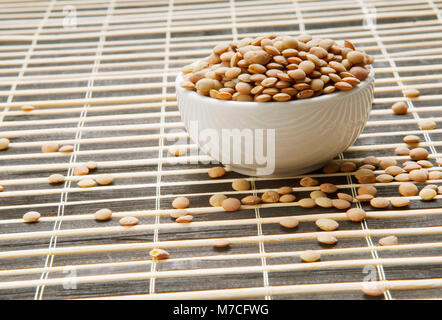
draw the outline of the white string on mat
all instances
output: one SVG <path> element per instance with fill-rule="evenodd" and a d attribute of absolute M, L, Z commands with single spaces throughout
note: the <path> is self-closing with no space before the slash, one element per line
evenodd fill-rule
<path fill-rule="evenodd" d="M 439 22 L 442 23 L 442 16 L 441 11 L 440 11 L 438 6 L 436 6 L 433 0 L 428 0 L 428 2 L 430 6 L 434 11 L 436 15 Z"/>
<path fill-rule="evenodd" d="M 101 51 L 104 46 L 105 39 L 104 30 L 108 24 L 108 18 L 113 12 L 114 5 L 116 0 L 110 0 L 108 7 L 107 14 L 102 25 L 102 30 L 97 47 L 95 60 L 92 69 L 90 78 L 88 81 L 88 87 L 89 89 L 86 94 L 86 99 L 92 98 L 92 92 L 94 85 L 94 75 L 98 73 L 99 67 L 100 65 Z M 63 191 L 61 195 L 60 203 L 58 207 L 57 217 L 63 217 L 65 208 L 64 204 L 67 202 L 69 190 L 72 182 L 71 180 L 65 180 Z M 79 120 L 75 137 L 76 140 L 81 140 L 82 132 L 81 128 L 84 126 L 84 120 L 87 116 L 87 110 L 90 105 L 85 104 L 79 118 Z M 62 220 L 58 219 L 54 222 L 53 233 L 50 239 L 49 246 L 49 250 L 57 247 L 57 232 L 61 229 Z M 68 177 L 73 175 L 73 166 L 75 165 L 77 158 L 77 154 L 74 152 L 69 159 L 69 168 L 67 174 Z M 39 285 L 36 287 L 34 299 L 42 300 L 44 295 L 45 285 Z M 48 253 L 45 263 L 45 267 L 52 267 L 54 260 L 54 255 L 49 255 Z M 42 272 L 40 279 L 43 280 L 47 280 L 49 276 L 49 272 Z M 77 142 L 74 146 L 74 151 L 80 151 L 80 144 Z"/>
<path fill-rule="evenodd" d="M 155 206 L 156 210 L 161 210 L 161 197 L 162 163 L 164 144 L 165 115 L 166 111 L 165 104 L 167 100 L 163 98 L 161 107 L 160 128 L 160 136 L 163 136 L 159 140 L 158 162 L 157 169 L 156 192 Z M 174 4 L 174 0 L 168 0 L 167 23 L 165 40 L 163 78 L 162 94 L 164 98 L 167 93 L 168 70 L 169 66 L 170 50 L 169 48 L 171 36 L 171 25 L 173 17 Z M 151 268 L 152 277 L 150 279 L 149 294 L 155 294 L 156 267 L 157 267 L 156 261 L 152 261 Z M 159 239 L 159 228 L 161 221 L 160 215 L 155 215 L 155 226 L 153 238 L 155 244 Z"/>

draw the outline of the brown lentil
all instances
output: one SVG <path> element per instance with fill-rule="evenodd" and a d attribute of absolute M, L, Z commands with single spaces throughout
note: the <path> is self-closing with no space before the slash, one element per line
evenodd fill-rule
<path fill-rule="evenodd" d="M 279 220 L 279 223 L 282 227 L 287 228 L 296 228 L 299 224 L 299 220 L 294 217 L 284 217 Z"/>
<path fill-rule="evenodd" d="M 80 165 L 80 166 L 75 167 L 73 171 L 73 175 L 76 176 L 80 176 L 87 175 L 89 173 L 89 169 L 88 167 L 84 165 Z"/>
<path fill-rule="evenodd" d="M 425 182 L 428 178 L 428 172 L 424 169 L 417 169 L 419 170 L 414 170 L 409 173 L 410 180 L 417 182 Z"/>
<path fill-rule="evenodd" d="M 390 182 L 394 180 L 394 177 L 392 175 L 386 174 L 381 174 L 376 177 L 376 181 L 380 183 L 386 183 Z"/>
<path fill-rule="evenodd" d="M 54 142 L 50 142 L 43 144 L 41 147 L 41 151 L 44 153 L 48 153 L 57 152 L 59 148 L 59 144 Z"/>
<path fill-rule="evenodd" d="M 324 208 L 330 208 L 334 205 L 332 205 L 332 200 L 326 197 L 319 197 L 315 199 L 316 206 L 317 205 Z"/>
<path fill-rule="evenodd" d="M 9 143 L 10 143 L 9 139 L 5 138 L 0 138 L 0 150 L 5 150 L 9 147 Z"/>
<path fill-rule="evenodd" d="M 222 201 L 224 201 L 228 197 L 223 194 L 214 194 L 209 198 L 209 202 L 211 206 L 216 207 L 221 207 Z"/>
<path fill-rule="evenodd" d="M 338 239 L 331 234 L 329 233 L 322 233 L 317 236 L 317 241 L 324 244 L 331 245 L 337 243 Z"/>
<path fill-rule="evenodd" d="M 377 166 L 379 165 L 380 161 L 377 157 L 373 156 L 368 156 L 364 158 L 362 162 L 364 163 L 362 164 L 368 164 L 376 167 Z"/>
<path fill-rule="evenodd" d="M 219 178 L 225 175 L 226 171 L 224 167 L 213 167 L 208 170 L 208 174 L 210 178 Z"/>
<path fill-rule="evenodd" d="M 386 169 L 385 170 L 386 174 L 387 174 L 394 177 L 404 172 L 404 170 L 398 166 L 391 166 Z"/>
<path fill-rule="evenodd" d="M 56 183 L 61 183 L 65 181 L 65 177 L 63 175 L 59 174 L 53 174 L 48 177 L 49 183 L 58 184 Z"/>
<path fill-rule="evenodd" d="M 398 238 L 396 236 L 392 235 L 391 236 L 387 236 L 379 239 L 379 241 L 378 241 L 381 246 L 385 246 L 396 245 L 398 244 Z"/>
<path fill-rule="evenodd" d="M 93 170 L 97 168 L 98 166 L 98 164 L 94 161 L 89 161 L 84 164 L 89 170 Z"/>
<path fill-rule="evenodd" d="M 430 171 L 428 175 L 428 180 L 441 180 L 442 178 L 442 172 L 438 171 Z"/>
<path fill-rule="evenodd" d="M 319 252 L 311 250 L 309 250 L 302 252 L 300 255 L 301 260 L 304 262 L 314 262 L 319 261 L 321 257 Z"/>
<path fill-rule="evenodd" d="M 325 231 L 333 231 L 339 228 L 339 223 L 334 220 L 326 218 L 321 218 L 317 220 L 316 219 L 315 223 L 318 228 Z"/>
<path fill-rule="evenodd" d="M 27 223 L 29 223 L 38 222 L 41 216 L 42 215 L 38 212 L 34 211 L 29 211 L 23 215 L 23 221 Z"/>
<path fill-rule="evenodd" d="M 347 209 L 351 207 L 351 203 L 345 200 L 339 199 L 333 199 L 332 202 L 333 207 L 335 207 L 337 209 L 344 210 L 342 209 Z"/>
<path fill-rule="evenodd" d="M 395 154 L 398 155 L 404 156 L 405 155 L 409 155 L 410 151 L 410 149 L 404 146 L 397 146 L 399 147 L 395 148 Z"/>
<path fill-rule="evenodd" d="M 79 181 L 78 181 L 77 185 L 82 188 L 87 188 L 94 187 L 96 184 L 95 180 L 94 180 L 90 178 L 84 178 Z"/>
<path fill-rule="evenodd" d="M 231 244 L 231 242 L 229 240 L 225 239 L 217 239 L 213 241 L 213 246 L 217 248 L 225 248 L 230 246 Z"/>
<path fill-rule="evenodd" d="M 250 182 L 245 179 L 234 179 L 232 183 L 232 188 L 236 191 L 242 191 L 249 190 L 250 188 Z"/>
<path fill-rule="evenodd" d="M 281 196 L 280 197 L 279 201 L 282 203 L 287 203 L 294 202 L 296 198 L 293 194 L 285 194 Z"/>
<path fill-rule="evenodd" d="M 325 165 L 322 169 L 323 172 L 326 173 L 335 173 L 339 171 L 340 170 L 340 166 L 338 162 L 334 161 L 331 161 Z"/>
<path fill-rule="evenodd" d="M 354 162 L 346 161 L 347 162 L 343 162 L 340 166 L 340 171 L 345 172 L 352 172 L 356 170 L 357 168 L 356 164 Z"/>
<path fill-rule="evenodd" d="M 422 168 L 418 163 L 414 162 L 411 162 L 411 161 L 406 164 L 405 165 L 403 169 L 407 172 L 411 172 L 415 170 L 418 170 Z"/>
<path fill-rule="evenodd" d="M 324 183 L 319 186 L 321 191 L 325 193 L 333 193 L 337 191 L 339 189 L 336 186 L 336 185 L 329 183 Z"/>
<path fill-rule="evenodd" d="M 98 221 L 106 221 L 111 219 L 112 217 L 112 212 L 110 209 L 104 208 L 99 210 L 94 213 L 94 219 Z"/>
<path fill-rule="evenodd" d="M 262 202 L 267 203 L 275 203 L 279 201 L 280 195 L 275 191 L 267 191 L 261 196 Z"/>
<path fill-rule="evenodd" d="M 405 183 L 401 183 L 398 188 L 399 193 L 404 196 L 416 196 L 418 193 L 418 189 L 414 183 L 408 182 L 403 182 Z"/>
<path fill-rule="evenodd" d="M 382 169 L 386 169 L 391 166 L 395 166 L 397 165 L 397 161 L 395 159 L 391 158 L 385 158 L 380 161 L 379 165 Z"/>
<path fill-rule="evenodd" d="M 404 93 L 406 97 L 411 98 L 415 98 L 419 97 L 420 92 L 418 92 L 420 91 L 414 88 L 408 88 L 404 90 Z"/>
<path fill-rule="evenodd" d="M 401 197 L 395 197 L 390 199 L 390 202 L 393 207 L 401 207 L 408 206 L 410 202 L 411 201 L 407 198 Z"/>
<path fill-rule="evenodd" d="M 408 111 L 408 107 L 406 103 L 402 102 L 395 102 L 391 107 L 393 112 L 398 115 L 402 115 L 407 113 Z"/>
<path fill-rule="evenodd" d="M 73 151 L 74 150 L 74 146 L 72 145 L 64 145 L 63 147 L 62 145 L 58 151 L 61 152 L 63 152 L 68 153 Z"/>
<path fill-rule="evenodd" d="M 359 187 L 357 191 L 358 195 L 363 195 L 368 194 L 374 196 L 376 196 L 377 192 L 377 190 L 374 186 L 370 185 L 366 185 Z"/>
<path fill-rule="evenodd" d="M 353 202 L 353 197 L 351 195 L 344 193 L 337 193 L 337 197 L 340 199 L 345 200 L 351 203 Z"/>
<path fill-rule="evenodd" d="M 172 203 L 172 207 L 176 209 L 183 209 L 187 208 L 190 204 L 190 202 L 188 198 L 186 197 L 178 197 L 174 199 Z"/>
<path fill-rule="evenodd" d="M 421 160 L 417 161 L 417 163 L 418 164 L 423 168 L 432 168 L 433 166 L 433 165 L 430 161 L 424 160 Z"/>
<path fill-rule="evenodd" d="M 394 180 L 400 182 L 406 182 L 410 180 L 409 175 L 408 173 L 402 173 L 398 175 L 396 175 Z"/>
<path fill-rule="evenodd" d="M 125 226 L 133 226 L 138 224 L 139 222 L 138 218 L 131 216 L 127 216 L 122 218 L 119 220 L 120 225 Z"/>
<path fill-rule="evenodd" d="M 424 119 L 419 122 L 419 127 L 423 130 L 431 130 L 436 129 L 437 125 L 435 121 L 432 119 Z"/>
<path fill-rule="evenodd" d="M 25 112 L 29 112 L 35 110 L 35 107 L 31 105 L 23 105 L 22 107 L 21 105 L 21 110 Z"/>
<path fill-rule="evenodd" d="M 304 187 L 308 187 L 317 186 L 319 184 L 318 180 L 314 179 L 310 177 L 305 177 L 300 180 L 300 185 Z"/>
<path fill-rule="evenodd" d="M 111 184 L 114 180 L 113 176 L 109 174 L 99 174 L 101 175 L 97 175 L 95 179 L 98 184 L 101 185 L 107 185 Z"/>
<path fill-rule="evenodd" d="M 356 200 L 357 200 L 361 202 L 369 202 L 372 198 L 373 200 L 374 196 L 370 194 L 361 194 L 363 195 L 358 195 L 356 196 Z"/>
<path fill-rule="evenodd" d="M 429 154 L 427 150 L 419 147 L 419 148 L 412 149 L 409 154 L 411 159 L 416 161 L 418 160 L 422 160 L 427 159 Z"/>
<path fill-rule="evenodd" d="M 315 190 L 310 193 L 310 197 L 313 199 L 315 199 L 321 197 L 327 197 L 327 194 L 319 190 Z"/>
<path fill-rule="evenodd" d="M 419 143 L 420 142 L 420 138 L 418 136 L 414 135 L 408 135 L 404 137 L 403 140 L 406 144 L 411 145 L 415 145 Z"/>
<path fill-rule="evenodd" d="M 178 217 L 175 221 L 178 223 L 188 223 L 192 222 L 193 218 L 193 216 L 191 215 L 186 215 Z"/>
<path fill-rule="evenodd" d="M 241 203 L 245 205 L 256 205 L 260 203 L 261 203 L 261 198 L 253 195 L 249 195 L 241 199 Z"/>
<path fill-rule="evenodd" d="M 370 164 L 364 164 L 358 169 L 367 169 L 372 171 L 376 170 L 376 167 Z"/>
<path fill-rule="evenodd" d="M 375 296 L 373 297 L 384 295 L 385 291 L 385 289 L 383 285 L 379 283 L 377 283 L 373 281 L 367 281 L 369 282 L 364 282 L 362 286 L 362 291 L 365 295 L 370 296 Z"/>
<path fill-rule="evenodd" d="M 184 209 L 177 209 L 173 211 L 169 214 L 172 219 L 176 219 L 183 216 L 188 215 L 188 211 Z"/>
<path fill-rule="evenodd" d="M 389 206 L 390 202 L 388 199 L 380 197 L 377 197 L 370 200 L 370 205 L 374 208 L 386 208 Z"/>
<path fill-rule="evenodd" d="M 168 259 L 170 255 L 166 250 L 160 249 L 156 248 L 158 249 L 152 249 L 149 253 L 150 256 L 155 260 L 160 261 L 158 260 L 163 260 Z"/>
<path fill-rule="evenodd" d="M 312 208 L 316 206 L 315 200 L 311 198 L 305 198 L 300 200 L 299 199 L 298 203 L 301 207 L 306 208 Z"/>
<path fill-rule="evenodd" d="M 366 211 L 360 208 L 352 208 L 348 210 L 347 210 L 346 214 L 349 219 L 354 222 L 359 222 L 363 221 L 366 217 Z"/>
<path fill-rule="evenodd" d="M 277 190 L 278 194 L 283 195 L 291 194 L 293 191 L 294 190 L 290 187 L 288 186 L 285 186 L 281 187 Z"/>
<path fill-rule="evenodd" d="M 420 196 L 422 200 L 427 201 L 429 201 L 435 198 L 437 194 L 438 193 L 434 190 L 429 188 L 424 188 L 419 192 L 419 196 Z"/>
<path fill-rule="evenodd" d="M 231 212 L 239 210 L 241 206 L 241 202 L 238 199 L 234 198 L 227 198 L 222 202 L 222 206 L 224 209 L 225 210 Z"/>

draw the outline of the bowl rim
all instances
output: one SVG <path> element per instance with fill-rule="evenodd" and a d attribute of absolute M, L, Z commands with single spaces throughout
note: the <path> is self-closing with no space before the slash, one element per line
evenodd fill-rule
<path fill-rule="evenodd" d="M 245 108 L 256 108 L 254 109 L 265 107 L 278 107 L 287 106 L 294 107 L 302 105 L 305 106 L 306 104 L 321 105 L 325 102 L 329 102 L 333 100 L 348 97 L 361 91 L 371 84 L 374 80 L 375 72 L 373 66 L 371 66 L 370 71 L 366 79 L 360 83 L 357 87 L 347 91 L 340 91 L 329 94 L 321 95 L 311 98 L 292 100 L 281 102 L 274 101 L 270 102 L 241 101 L 225 100 L 220 100 L 206 96 L 202 96 L 195 91 L 188 90 L 180 86 L 180 82 L 182 81 L 184 75 L 181 71 L 177 76 L 175 82 L 176 91 L 195 99 L 200 99 L 202 103 L 213 104 L 222 103 L 225 107 L 230 106 Z M 192 64 L 199 62 L 197 61 Z"/>

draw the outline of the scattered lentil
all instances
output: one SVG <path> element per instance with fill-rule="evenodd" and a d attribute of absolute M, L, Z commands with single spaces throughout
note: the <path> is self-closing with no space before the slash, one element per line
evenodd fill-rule
<path fill-rule="evenodd" d="M 398 244 L 398 238 L 396 236 L 392 235 L 391 236 L 387 236 L 379 239 L 379 241 L 378 241 L 381 246 L 385 246 L 396 245 Z"/>
<path fill-rule="evenodd" d="M 364 158 L 362 162 L 363 164 L 367 164 L 375 166 L 375 167 L 379 165 L 380 161 L 377 157 L 373 156 L 368 156 Z"/>
<path fill-rule="evenodd" d="M 351 203 L 353 202 L 353 197 L 351 195 L 344 193 L 337 193 L 337 197 L 340 199 L 345 200 Z"/>
<path fill-rule="evenodd" d="M 424 160 L 418 160 L 417 163 L 418 164 L 423 168 L 432 168 L 433 166 L 433 165 L 430 161 Z"/>
<path fill-rule="evenodd" d="M 332 200 L 326 197 L 319 197 L 315 199 L 316 206 L 317 205 L 324 208 L 331 208 L 333 206 L 332 201 Z"/>
<path fill-rule="evenodd" d="M 442 178 L 442 172 L 440 171 L 430 171 L 428 175 L 428 180 L 441 180 Z"/>
<path fill-rule="evenodd" d="M 378 208 L 378 209 L 382 208 L 386 208 L 389 206 L 390 202 L 388 199 L 380 197 L 376 197 L 370 200 L 370 205 L 374 208 Z"/>
<path fill-rule="evenodd" d="M 190 204 L 190 202 L 188 198 L 186 197 L 178 197 L 174 199 L 172 203 L 172 207 L 176 209 L 183 209 L 187 208 Z"/>
<path fill-rule="evenodd" d="M 296 197 L 292 194 L 285 194 L 281 196 L 280 197 L 279 201 L 282 203 L 290 203 L 295 201 Z"/>
<path fill-rule="evenodd" d="M 419 121 L 419 125 L 420 129 L 425 130 L 431 130 L 436 129 L 437 125 L 435 121 L 432 119 L 423 119 Z"/>
<path fill-rule="evenodd" d="M 58 151 L 60 152 L 69 153 L 73 151 L 74 150 L 74 146 L 72 145 L 64 145 L 60 147 Z"/>
<path fill-rule="evenodd" d="M 31 105 L 23 105 L 22 107 L 21 105 L 21 110 L 25 112 L 29 112 L 35 110 L 35 107 Z"/>
<path fill-rule="evenodd" d="M 406 88 L 404 91 L 405 96 L 409 98 L 415 98 L 419 97 L 420 92 L 418 92 L 420 91 L 414 88 Z"/>
<path fill-rule="evenodd" d="M 80 176 L 87 175 L 89 173 L 89 169 L 88 167 L 84 165 L 80 165 L 80 166 L 75 167 L 73 171 L 73 175 L 76 176 Z"/>
<path fill-rule="evenodd" d="M 79 181 L 78 181 L 77 185 L 82 188 L 87 188 L 94 187 L 96 184 L 95 180 L 94 180 L 90 178 L 84 178 Z"/>
<path fill-rule="evenodd" d="M 84 164 L 89 170 L 93 170 L 97 168 L 98 166 L 98 164 L 94 161 L 89 161 Z"/>
<path fill-rule="evenodd" d="M 321 257 L 319 252 L 311 250 L 309 250 L 302 252 L 300 255 L 301 260 L 305 262 L 312 262 L 319 261 Z"/>
<path fill-rule="evenodd" d="M 324 183 L 319 186 L 321 191 L 325 193 L 333 193 L 337 191 L 338 189 L 336 185 L 329 183 Z"/>
<path fill-rule="evenodd" d="M 419 192 L 419 196 L 420 196 L 422 200 L 427 201 L 429 201 L 435 198 L 437 194 L 438 193 L 434 190 L 429 188 L 424 188 Z"/>
<path fill-rule="evenodd" d="M 230 246 L 231 244 L 231 242 L 229 240 L 225 239 L 216 239 L 215 241 L 214 239 L 213 245 L 214 247 L 219 248 L 225 248 Z"/>
<path fill-rule="evenodd" d="M 385 291 L 385 289 L 383 285 L 379 283 L 372 281 L 365 281 L 362 286 L 362 291 L 365 295 L 370 296 L 375 296 L 373 297 L 384 295 Z"/>
<path fill-rule="evenodd" d="M 391 166 L 386 169 L 385 168 L 385 173 L 389 175 L 394 177 L 404 172 L 404 170 L 398 166 Z"/>
<path fill-rule="evenodd" d="M 41 216 L 42 215 L 38 212 L 34 211 L 29 211 L 23 215 L 23 221 L 27 223 L 38 222 Z"/>
<path fill-rule="evenodd" d="M 149 254 L 153 259 L 158 261 L 160 260 L 164 260 L 169 258 L 170 254 L 165 250 L 156 248 L 157 249 L 152 249 L 149 253 Z"/>
<path fill-rule="evenodd" d="M 282 187 L 281 187 L 277 190 L 278 194 L 283 195 L 287 195 L 292 193 L 293 191 L 294 190 L 290 187 L 288 186 L 284 186 Z"/>
<path fill-rule="evenodd" d="M 223 194 L 214 194 L 209 198 L 209 202 L 211 206 L 216 207 L 221 207 L 222 205 L 222 201 L 224 201 L 228 197 Z"/>
<path fill-rule="evenodd" d="M 411 201 L 407 198 L 401 197 L 395 197 L 390 199 L 390 202 L 393 207 L 401 207 L 408 206 L 410 202 Z"/>
<path fill-rule="evenodd" d="M 133 226 L 138 224 L 139 222 L 138 218 L 131 216 L 125 216 L 119 220 L 120 225 L 125 226 Z"/>
<path fill-rule="evenodd" d="M 371 201 L 374 197 L 373 195 L 369 194 L 361 194 L 363 195 L 358 195 L 356 196 L 356 200 L 358 200 L 360 202 L 367 202 Z"/>
<path fill-rule="evenodd" d="M 410 180 L 409 175 L 408 173 L 402 173 L 398 175 L 396 175 L 394 180 L 400 182 L 406 182 Z"/>
<path fill-rule="evenodd" d="M 386 183 L 390 182 L 394 180 L 394 177 L 388 174 L 381 174 L 376 177 L 376 181 L 380 183 Z"/>
<path fill-rule="evenodd" d="M 356 164 L 354 162 L 348 161 L 344 161 L 340 166 L 340 171 L 345 172 L 352 172 L 356 170 L 357 168 Z"/>
<path fill-rule="evenodd" d="M 301 207 L 306 208 L 312 208 L 316 206 L 315 200 L 311 198 L 305 198 L 300 200 L 299 199 L 298 203 Z"/>
<path fill-rule="evenodd" d="M 429 154 L 427 150 L 419 147 L 419 148 L 412 149 L 409 154 L 411 159 L 416 161 L 419 160 L 423 160 L 427 159 Z"/>
<path fill-rule="evenodd" d="M 374 196 L 376 196 L 377 192 L 377 190 L 374 186 L 370 185 L 366 185 L 359 187 L 357 191 L 358 195 L 364 195 L 368 194 Z"/>
<path fill-rule="evenodd" d="M 333 231 L 339 228 L 339 223 L 334 220 L 326 218 L 321 218 L 317 220 L 316 219 L 315 223 L 318 228 L 325 231 Z"/>
<path fill-rule="evenodd" d="M 180 217 L 184 216 L 188 214 L 188 211 L 184 209 L 177 209 L 173 211 L 169 214 L 172 219 L 176 219 Z"/>
<path fill-rule="evenodd" d="M 251 195 L 250 195 L 241 199 L 241 203 L 245 205 L 256 205 L 260 203 L 261 203 L 261 198 L 257 196 Z"/>
<path fill-rule="evenodd" d="M 237 191 L 242 191 L 249 190 L 250 188 L 250 182 L 245 179 L 234 179 L 232 183 L 232 188 Z"/>
<path fill-rule="evenodd" d="M 49 143 L 44 143 L 41 147 L 41 151 L 44 153 L 48 153 L 57 152 L 59 148 L 59 144 L 54 142 L 47 142 Z"/>
<path fill-rule="evenodd" d="M 405 183 L 401 183 L 398 188 L 399 193 L 404 196 L 416 196 L 418 193 L 418 189 L 414 183 L 410 182 L 403 182 Z"/>
<path fill-rule="evenodd" d="M 284 217 L 279 220 L 280 225 L 285 228 L 295 228 L 298 226 L 299 222 L 295 217 Z"/>
<path fill-rule="evenodd" d="M 360 208 L 352 208 L 348 210 L 347 210 L 346 214 L 349 219 L 354 222 L 359 222 L 363 221 L 366 217 L 366 211 Z"/>
<path fill-rule="evenodd" d="M 9 139 L 5 138 L 0 138 L 0 150 L 5 150 L 9 147 L 9 143 L 10 143 Z"/>
<path fill-rule="evenodd" d="M 65 181 L 65 177 L 63 175 L 59 174 L 53 174 L 48 177 L 49 183 L 58 184 L 56 183 L 61 183 Z"/>
<path fill-rule="evenodd" d="M 185 216 L 178 217 L 176 220 L 177 223 L 188 223 L 192 222 L 193 218 L 193 216 L 191 215 L 183 215 Z"/>
<path fill-rule="evenodd" d="M 234 198 L 227 198 L 222 202 L 222 206 L 224 209 L 225 210 L 231 212 L 239 210 L 241 206 L 241 202 L 238 199 Z"/>
<path fill-rule="evenodd" d="M 226 171 L 224 167 L 223 167 L 217 166 L 219 167 L 214 167 L 209 169 L 208 174 L 210 178 L 219 178 L 225 175 Z"/>
<path fill-rule="evenodd" d="M 379 165 L 382 169 L 386 169 L 391 166 L 395 166 L 397 165 L 397 161 L 393 158 L 385 158 L 380 161 Z"/>
<path fill-rule="evenodd" d="M 330 161 L 322 169 L 324 173 L 335 173 L 339 171 L 340 170 L 340 166 L 338 162 L 334 161 Z"/>
<path fill-rule="evenodd" d="M 280 195 L 275 191 L 266 191 L 261 197 L 261 198 L 264 203 L 275 203 L 279 201 Z"/>
<path fill-rule="evenodd" d="M 405 155 L 409 155 L 410 151 L 410 149 L 404 146 L 400 146 L 396 147 L 394 151 L 396 155 L 405 156 Z"/>
<path fill-rule="evenodd" d="M 101 185 L 107 185 L 111 184 L 114 180 L 113 176 L 109 174 L 99 174 L 101 175 L 97 175 L 95 179 L 98 184 Z"/>
<path fill-rule="evenodd" d="M 419 170 L 414 170 L 409 173 L 409 176 L 412 181 L 419 182 L 425 182 L 428 178 L 428 172 L 424 169 L 417 169 Z"/>
<path fill-rule="evenodd" d="M 349 209 L 347 208 L 351 207 L 351 203 L 345 200 L 339 199 L 333 199 L 332 201 L 332 205 L 337 209 L 343 210 L 344 209 Z"/>
<path fill-rule="evenodd" d="M 420 140 L 419 136 L 413 135 L 408 135 L 403 138 L 403 140 L 404 142 L 409 145 L 413 145 L 419 144 Z"/>
<path fill-rule="evenodd" d="M 320 233 L 317 237 L 317 241 L 324 244 L 331 245 L 336 244 L 338 240 L 337 239 L 337 238 L 332 235 L 332 234 L 324 232 L 325 233 Z"/>
<path fill-rule="evenodd" d="M 310 177 L 305 177 L 300 180 L 300 185 L 304 187 L 308 187 L 317 186 L 319 184 L 318 180 L 315 179 Z"/>
<path fill-rule="evenodd" d="M 100 209 L 94 213 L 94 219 L 98 221 L 106 221 L 111 219 L 112 217 L 112 212 L 111 210 L 107 208 L 102 208 L 104 209 Z"/>
<path fill-rule="evenodd" d="M 395 102 L 391 107 L 393 112 L 398 115 L 402 115 L 407 113 L 408 111 L 408 107 L 406 103 L 402 102 Z"/>

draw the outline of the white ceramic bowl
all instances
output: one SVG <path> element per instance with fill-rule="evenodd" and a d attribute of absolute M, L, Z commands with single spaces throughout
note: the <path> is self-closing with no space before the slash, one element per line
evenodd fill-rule
<path fill-rule="evenodd" d="M 260 176 L 264 175 L 275 176 L 296 175 L 316 170 L 345 150 L 357 139 L 367 120 L 370 112 L 373 98 L 374 72 L 372 67 L 368 78 L 357 87 L 347 91 L 342 91 L 307 99 L 284 102 L 254 102 L 224 101 L 200 95 L 193 91 L 184 89 L 179 85 L 183 78 L 183 73 L 179 74 L 176 80 L 176 90 L 179 109 L 183 121 L 190 135 L 191 139 L 213 158 L 226 165 L 230 165 L 231 169 L 242 174 Z M 221 141 L 201 140 L 201 136 L 211 132 L 216 133 L 222 138 L 222 129 L 250 129 L 256 133 L 256 129 L 275 130 L 274 170 L 270 173 L 271 165 L 259 165 L 258 161 L 246 162 L 245 155 L 255 151 L 245 149 L 244 144 L 233 144 L 217 152 Z M 222 158 L 228 153 L 241 155 L 241 161 L 229 162 Z M 272 150 L 271 145 L 265 140 L 256 139 L 255 146 L 259 143 L 263 144 L 263 150 Z M 269 167 L 265 171 L 262 167 Z"/>

